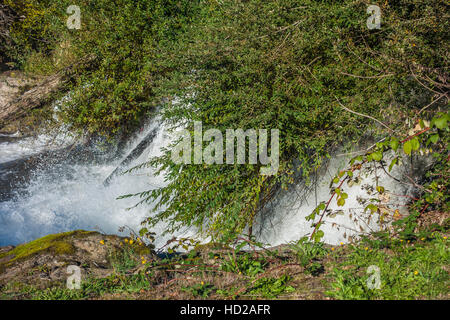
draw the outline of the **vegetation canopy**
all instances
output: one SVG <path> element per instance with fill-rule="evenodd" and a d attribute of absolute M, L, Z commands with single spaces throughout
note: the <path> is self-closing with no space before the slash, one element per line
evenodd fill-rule
<path fill-rule="evenodd" d="M 448 129 L 448 4 L 442 0 L 425 1 L 403 0 L 380 3 L 382 24 L 380 29 L 369 29 L 366 24 L 369 1 L 226 0 L 222 1 L 145 0 L 83 1 L 6 0 L 6 4 L 25 17 L 12 25 L 12 44 L 5 49 L 6 55 L 25 70 L 36 73 L 51 73 L 69 68 L 75 70 L 66 86 L 72 97 L 62 108 L 63 118 L 74 128 L 112 136 L 119 132 L 131 132 L 159 103 L 165 120 L 175 127 L 182 126 L 193 130 L 193 121 L 201 121 L 204 129 L 215 128 L 221 130 L 240 128 L 280 129 L 280 167 L 276 176 L 260 176 L 258 165 L 185 165 L 172 163 L 169 147 L 164 155 L 143 165 L 154 165 L 166 173 L 169 184 L 165 188 L 138 193 L 142 203 L 157 201 L 158 213 L 151 213 L 146 222 L 150 227 L 161 221 L 169 221 L 168 233 L 184 226 L 194 226 L 215 239 L 230 240 L 252 225 L 256 214 L 279 188 L 285 188 L 301 179 L 308 179 L 339 147 L 357 145 L 369 135 L 377 138 L 390 137 L 403 140 L 419 121 L 434 121 L 433 133 L 439 137 L 438 175 L 448 173 L 447 149 Z M 65 24 L 67 17 L 66 8 L 73 4 L 81 6 L 81 30 L 68 30 Z M 418 150 L 415 140 L 404 145 L 406 155 Z M 385 145 L 380 154 L 376 153 L 368 160 L 381 161 Z M 440 198 L 439 207 L 447 201 Z"/>

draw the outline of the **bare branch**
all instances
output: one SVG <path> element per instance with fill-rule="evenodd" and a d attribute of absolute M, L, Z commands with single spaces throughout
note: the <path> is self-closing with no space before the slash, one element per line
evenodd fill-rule
<path fill-rule="evenodd" d="M 375 121 L 390 131 L 390 132 L 395 133 L 395 131 L 382 122 L 375 118 L 371 116 L 360 113 L 359 113 L 348 108 L 343 105 L 335 95 L 335 97 L 340 106 L 345 110 L 351 113 L 364 117 L 368 118 Z"/>
<path fill-rule="evenodd" d="M 341 74 L 357 78 L 366 79 L 378 79 L 394 75 L 393 73 L 383 74 L 375 76 L 363 76 L 355 75 L 343 72 L 341 72 Z"/>
<path fill-rule="evenodd" d="M 441 94 L 439 97 L 434 100 L 429 104 L 421 109 L 418 113 L 418 115 L 426 109 L 432 105 L 443 97 L 447 96 L 445 94 Z"/>

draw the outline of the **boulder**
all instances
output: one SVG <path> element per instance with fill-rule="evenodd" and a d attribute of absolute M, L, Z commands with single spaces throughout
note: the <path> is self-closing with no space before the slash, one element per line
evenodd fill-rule
<path fill-rule="evenodd" d="M 114 272 L 114 265 L 119 257 L 124 251 L 125 247 L 130 245 L 125 243 L 125 238 L 113 235 L 105 235 L 92 231 L 75 230 L 74 231 L 50 235 L 15 247 L 11 246 L 0 248 L 0 286 L 15 282 L 46 286 L 47 281 L 65 281 L 69 275 L 67 271 L 67 266 L 74 265 L 80 267 L 82 278 L 90 277 L 101 278 L 106 277 Z M 133 247 L 134 257 L 127 257 L 138 261 L 144 255 L 148 261 L 155 258 L 152 249 L 144 244 L 136 243 Z"/>

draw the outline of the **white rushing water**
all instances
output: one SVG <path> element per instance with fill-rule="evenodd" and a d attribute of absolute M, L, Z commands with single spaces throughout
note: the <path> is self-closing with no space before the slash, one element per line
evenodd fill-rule
<path fill-rule="evenodd" d="M 134 197 L 118 200 L 119 196 L 162 187 L 166 185 L 163 176 L 155 176 L 151 167 L 115 177 L 107 187 L 102 183 L 121 162 L 123 158 L 100 165 L 73 163 L 66 161 L 62 170 L 71 174 L 50 175 L 44 170 L 35 172 L 25 190 L 17 191 L 14 197 L 0 203 L 0 246 L 25 242 L 48 234 L 78 229 L 97 230 L 111 234 L 119 234 L 118 229 L 123 226 L 128 226 L 136 231 L 140 230 L 140 223 L 151 213 L 152 205 L 142 205 L 127 211 L 140 200 Z M 332 177 L 348 163 L 348 157 L 335 157 L 318 179 L 317 187 L 306 187 L 301 184 L 277 195 L 268 207 L 259 214 L 254 229 L 260 240 L 271 245 L 276 245 L 296 240 L 312 231 L 310 223 L 304 219 L 316 206 L 317 202 L 329 200 L 330 194 L 329 184 Z M 344 207 L 338 208 L 335 199 L 331 202 L 330 209 L 341 209 L 345 214 L 324 218 L 325 242 L 334 244 L 347 241 L 349 236 L 357 234 L 361 227 L 366 231 L 377 229 L 376 216 L 367 223 L 360 219 L 355 223 L 355 218 L 362 218 L 364 206 L 357 201 L 359 197 L 371 197 L 363 187 L 367 182 L 375 186 L 373 174 L 364 178 L 360 185 L 349 188 L 344 183 L 344 190 L 349 196 Z M 161 154 L 161 148 L 168 146 L 172 140 L 167 131 L 166 126 L 156 119 L 148 124 L 135 139 L 130 142 L 123 153 L 125 158 L 148 133 L 156 128 L 156 135 L 144 152 L 127 167 L 132 167 L 146 161 L 150 158 Z M 22 141 L 0 143 L 0 163 L 25 156 L 45 149 L 47 138 L 43 136 L 38 138 L 35 145 Z M 392 209 L 401 208 L 406 199 L 389 193 L 410 194 L 411 190 L 407 189 L 379 171 L 379 184 L 384 186 L 390 195 L 387 201 Z M 156 247 L 164 245 L 171 236 L 160 237 L 165 226 L 161 225 L 155 231 L 157 235 Z M 182 234 L 186 236 L 193 235 L 192 231 L 185 230 Z"/>
<path fill-rule="evenodd" d="M 378 199 L 375 203 L 388 212 L 391 219 L 396 209 L 401 214 L 405 214 L 407 198 L 415 190 L 410 186 L 398 183 L 380 169 L 374 171 L 364 170 L 359 183 L 349 186 L 346 182 L 342 186 L 342 191 L 348 194 L 344 206 L 338 207 L 335 195 L 328 206 L 332 213 L 323 217 L 321 229 L 324 233 L 323 241 L 330 244 L 347 243 L 351 237 L 356 237 L 361 234 L 379 230 L 379 217 L 376 213 L 372 215 L 364 210 L 370 202 L 362 203 L 357 199 Z M 258 239 L 264 243 L 268 243 L 273 246 L 298 240 L 305 235 L 309 235 L 313 232 L 312 221 L 306 221 L 305 217 L 311 214 L 320 202 L 327 202 L 331 196 L 330 183 L 338 172 L 348 168 L 349 157 L 335 157 L 330 160 L 326 169 L 318 175 L 316 184 L 308 186 L 297 184 L 287 191 L 277 194 L 268 206 L 260 212 L 254 228 Z M 376 177 L 378 177 L 378 185 L 385 187 L 385 192 L 382 196 L 373 189 L 376 185 Z M 401 169 L 395 169 L 390 175 L 397 176 L 403 174 Z M 315 223 L 319 222 L 319 216 L 316 217 Z"/>
<path fill-rule="evenodd" d="M 135 205 L 139 199 L 134 197 L 117 200 L 117 197 L 165 186 L 164 176 L 154 176 L 152 168 L 141 169 L 135 172 L 116 176 L 106 188 L 102 183 L 120 163 L 122 159 L 118 159 L 111 163 L 100 165 L 89 165 L 64 163 L 64 171 L 71 172 L 71 175 L 62 174 L 56 177 L 46 174 L 45 170 L 34 173 L 29 184 L 26 188 L 26 192 L 21 191 L 13 198 L 0 203 L 0 245 L 22 243 L 52 233 L 78 229 L 97 230 L 110 234 L 119 234 L 118 227 L 127 226 L 138 232 L 142 220 L 149 215 L 152 206 L 139 206 L 130 210 L 126 209 Z M 161 154 L 161 148 L 168 145 L 171 141 L 163 125 L 158 120 L 154 120 L 126 147 L 125 156 L 151 131 L 158 125 L 156 134 L 152 142 L 143 153 L 127 167 L 132 167 L 146 161 L 150 158 Z M 24 141 L 15 143 L 0 144 L 1 162 L 33 153 L 42 149 L 23 148 Z M 156 245 L 163 245 L 169 237 L 158 237 Z M 15 157 L 6 155 L 13 150 Z M 164 225 L 155 232 L 162 233 Z M 45 137 L 39 138 L 44 141 Z"/>
<path fill-rule="evenodd" d="M 69 145 L 75 142 L 75 138 L 74 137 L 64 124 L 60 124 L 58 129 L 54 129 L 53 133 L 45 134 L 40 134 L 36 137 L 33 136 L 20 138 L 18 133 L 6 135 L 4 134 L 0 134 L 0 163 L 3 163 L 39 153 L 49 149 L 49 148 L 55 150 Z M 54 112 L 53 117 L 56 122 L 58 122 L 57 113 L 60 109 L 61 103 L 70 99 L 70 94 L 67 94 L 60 99 L 54 102 L 53 106 Z M 1 142 L 3 137 L 7 141 Z"/>
<path fill-rule="evenodd" d="M 14 140 L 0 143 L 0 163 L 11 161 L 31 155 L 39 153 L 48 149 L 48 146 L 51 145 L 55 148 L 61 148 L 68 145 L 73 142 L 73 137 L 65 131 L 63 130 L 52 135 L 47 134 L 43 134 L 36 137 L 31 137 L 19 138 L 17 134 L 9 135 L 0 135 L 0 138 L 17 138 L 17 141 Z"/>

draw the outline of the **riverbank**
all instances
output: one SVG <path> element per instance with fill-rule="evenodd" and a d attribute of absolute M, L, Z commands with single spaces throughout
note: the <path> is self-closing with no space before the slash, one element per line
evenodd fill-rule
<path fill-rule="evenodd" d="M 240 244 L 247 244 L 248 250 L 242 250 L 240 245 L 229 247 L 217 244 L 197 245 L 185 253 L 167 252 L 157 254 L 151 245 L 147 245 L 138 237 L 119 237 L 81 230 L 47 236 L 16 247 L 4 247 L 0 249 L 0 299 L 7 300 L 124 299 L 352 299 L 449 299 L 449 225 L 448 220 L 442 224 L 427 224 L 427 234 L 422 238 L 407 240 L 397 238 L 371 237 L 352 244 L 333 246 L 309 242 L 305 240 L 268 249 L 258 248 L 258 243 L 243 239 Z M 68 266 L 80 267 L 81 283 L 80 289 L 67 289 L 66 284 Z M 377 278 L 381 284 L 377 288 Z"/>

